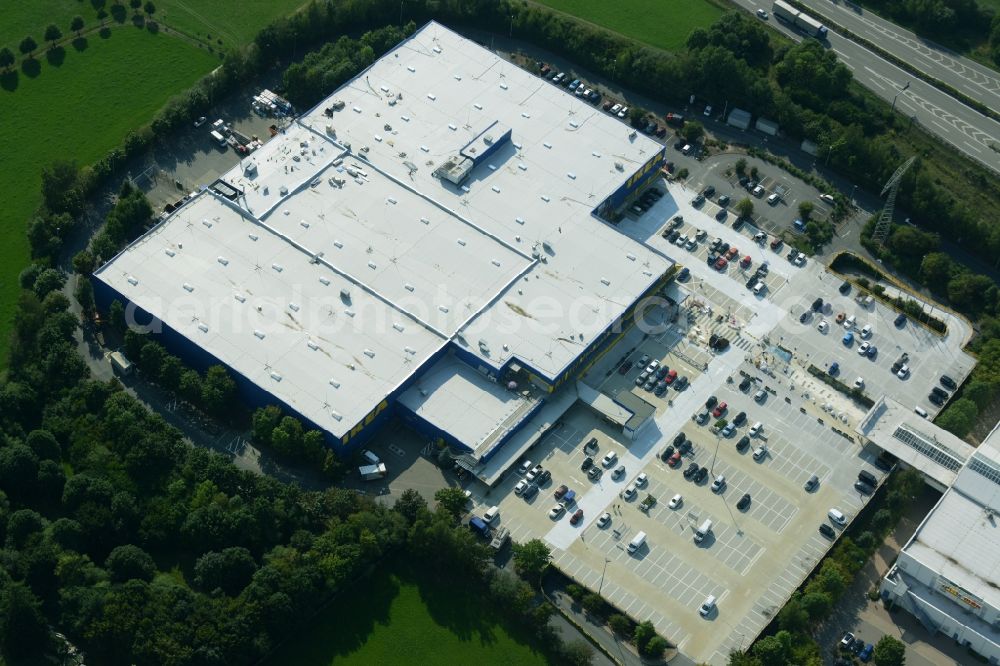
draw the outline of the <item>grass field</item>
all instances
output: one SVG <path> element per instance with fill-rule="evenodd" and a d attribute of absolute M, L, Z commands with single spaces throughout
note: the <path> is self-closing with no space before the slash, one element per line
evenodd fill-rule
<path fill-rule="evenodd" d="M 703 0 L 621 0 L 615 3 L 604 0 L 538 0 L 543 4 L 651 45 L 672 51 L 677 50 L 684 45 L 690 32 L 695 28 L 709 26 L 724 13 L 720 8 Z"/>
<path fill-rule="evenodd" d="M 153 18 L 205 41 L 210 41 L 215 47 L 227 47 L 248 42 L 263 27 L 278 17 L 286 15 L 305 4 L 309 0 L 157 0 Z M 39 44 L 43 43 L 44 28 L 54 22 L 68 37 L 70 21 L 78 14 L 84 19 L 87 27 L 93 28 L 101 25 L 92 2 L 77 0 L 31 0 L 7 8 L 0 23 L 0 46 L 7 46 L 19 56 L 17 45 L 26 35 L 31 35 Z M 104 21 L 111 26 L 115 23 L 110 16 Z M 106 0 L 105 8 L 112 6 L 112 0 Z M 130 8 L 126 15 L 133 14 Z"/>
<path fill-rule="evenodd" d="M 360 582 L 302 629 L 302 634 L 293 637 L 267 661 L 267 666 L 327 666 L 334 663 L 338 666 L 389 666 L 473 664 L 477 666 L 540 665 L 548 663 L 546 658 L 526 641 L 512 635 L 498 616 L 485 604 L 479 595 L 442 583 L 430 583 L 416 579 L 400 566 L 383 566 L 370 578 Z"/>
<path fill-rule="evenodd" d="M 43 167 L 57 158 L 72 158 L 85 165 L 93 162 L 119 143 L 129 130 L 147 123 L 170 96 L 186 88 L 220 63 L 218 58 L 179 39 L 126 26 L 113 30 L 107 40 L 92 34 L 84 51 L 67 48 L 64 62 L 58 66 L 51 65 L 40 54 L 41 72 L 33 79 L 20 72 L 15 90 L 0 89 L 0 107 L 3 111 L 0 128 L 0 202 L 0 232 L 5 240 L 0 247 L 0 367 L 6 364 L 9 328 L 17 291 L 17 275 L 30 259 L 24 227 L 39 203 L 40 174 Z"/>

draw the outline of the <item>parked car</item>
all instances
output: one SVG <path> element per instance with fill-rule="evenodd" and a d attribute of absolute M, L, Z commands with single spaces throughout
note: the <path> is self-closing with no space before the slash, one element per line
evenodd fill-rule
<path fill-rule="evenodd" d="M 528 486 L 530 484 L 526 480 L 522 479 L 517 482 L 514 488 L 515 495 L 520 496 Z"/>
<path fill-rule="evenodd" d="M 950 390 L 954 391 L 957 387 L 957 383 L 950 377 L 946 375 L 942 375 L 940 378 L 940 383 L 944 386 Z"/>
<path fill-rule="evenodd" d="M 737 509 L 741 511 L 746 510 L 750 506 L 751 500 L 751 496 L 749 493 L 745 493 L 740 499 L 737 503 Z"/>
<path fill-rule="evenodd" d="M 570 522 L 573 526 L 577 524 L 582 520 L 583 516 L 583 509 L 578 508 L 571 517 Z"/>
<path fill-rule="evenodd" d="M 671 509 L 676 509 L 680 507 L 683 502 L 683 498 L 681 494 L 676 494 L 669 500 L 668 507 Z"/>
<path fill-rule="evenodd" d="M 669 460 L 673 455 L 675 451 L 674 447 L 672 445 L 668 445 L 660 455 L 660 459 L 665 462 Z"/>
<path fill-rule="evenodd" d="M 598 466 L 593 466 L 589 468 L 587 474 L 589 479 L 596 482 L 602 477 L 603 473 L 603 469 Z"/>
<path fill-rule="evenodd" d="M 604 528 L 611 524 L 611 516 L 609 512 L 605 512 L 596 520 L 598 528 Z"/>
<path fill-rule="evenodd" d="M 906 323 L 907 319 L 905 315 L 901 313 L 896 317 L 894 321 L 894 325 L 898 328 L 902 327 Z"/>
<path fill-rule="evenodd" d="M 626 469 L 624 465 L 620 465 L 616 467 L 612 473 L 612 478 L 617 479 L 621 478 L 625 475 Z"/>
<path fill-rule="evenodd" d="M 727 409 L 728 404 L 724 401 L 717 404 L 713 410 L 712 415 L 717 418 L 721 416 Z"/>
<path fill-rule="evenodd" d="M 736 445 L 737 451 L 742 452 L 748 448 L 750 444 L 750 437 L 747 435 L 743 435 Z"/>
<path fill-rule="evenodd" d="M 593 458 L 588 456 L 583 459 L 581 466 L 581 471 L 587 472 L 593 465 Z"/>
<path fill-rule="evenodd" d="M 747 417 L 746 413 L 744 411 L 740 411 L 734 418 L 732 422 L 735 426 L 740 426 L 746 421 Z"/>
<path fill-rule="evenodd" d="M 555 499 L 560 500 L 568 491 L 568 487 L 565 485 L 560 485 L 553 494 Z"/>
<path fill-rule="evenodd" d="M 606 454 L 602 460 L 602 465 L 606 468 L 610 468 L 617 460 L 617 452 L 611 451 Z"/>
<path fill-rule="evenodd" d="M 566 507 L 563 503 L 558 503 L 551 508 L 548 514 L 550 519 L 556 519 L 560 518 L 565 511 Z"/>

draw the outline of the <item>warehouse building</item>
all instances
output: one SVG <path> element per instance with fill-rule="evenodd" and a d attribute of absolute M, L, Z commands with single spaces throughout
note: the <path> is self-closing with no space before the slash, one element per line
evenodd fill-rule
<path fill-rule="evenodd" d="M 919 428 L 900 425 L 893 430 L 905 441 L 913 440 L 915 431 L 924 441 L 915 443 L 928 471 L 938 467 L 938 474 L 952 466 L 953 481 L 901 551 L 895 563 L 881 582 L 880 593 L 886 601 L 909 612 L 930 630 L 944 634 L 995 664 L 1000 662 L 1000 520 L 1000 435 L 997 428 L 977 449 L 958 452 L 950 448 L 942 450 L 938 436 L 943 431 L 925 421 Z"/>
<path fill-rule="evenodd" d="M 157 332 L 168 347 L 194 365 L 225 364 L 251 404 L 277 404 L 328 434 L 330 444 L 352 448 L 367 439 L 390 414 L 397 413 L 425 434 L 467 451 L 465 464 L 484 479 L 495 479 L 512 454 L 495 455 L 510 441 L 514 452 L 540 438 L 576 398 L 574 379 L 628 328 L 637 303 L 669 282 L 674 266 L 664 255 L 625 236 L 610 223 L 660 171 L 666 149 L 577 97 L 500 59 L 487 50 L 432 21 L 210 185 L 95 273 L 95 292 L 100 306 L 118 299 Z"/>

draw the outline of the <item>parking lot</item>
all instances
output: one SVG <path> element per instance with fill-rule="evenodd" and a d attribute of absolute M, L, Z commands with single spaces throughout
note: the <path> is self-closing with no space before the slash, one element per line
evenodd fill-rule
<path fill-rule="evenodd" d="M 653 309 L 582 380 L 612 396 L 622 389 L 638 394 L 655 406 L 654 420 L 631 441 L 588 407 L 578 404 L 563 416 L 562 424 L 527 456 L 551 472 L 552 480 L 527 502 L 512 491 L 521 477 L 513 473 L 478 504 L 479 511 L 497 504 L 501 523 L 517 542 L 541 537 L 553 547 L 553 560 L 562 570 L 639 620 L 649 619 L 691 659 L 721 665 L 730 649 L 748 646 L 833 543 L 818 531 L 821 523 L 840 529 L 826 515 L 834 506 L 851 521 L 868 499 L 854 485 L 862 468 L 882 478 L 872 459 L 847 433 L 864 410 L 807 372 L 807 366 L 839 362 L 841 380 L 863 375 L 867 394 L 877 398 L 882 392 L 931 408 L 924 397 L 941 373 L 961 382 L 974 363 L 960 348 L 968 333 L 963 322 L 949 317 L 949 334 L 940 337 L 909 322 L 897 329 L 893 323 L 896 312 L 880 304 L 862 305 L 837 290 L 842 282 L 816 261 L 795 266 L 780 253 L 691 206 L 691 193 L 678 184 L 659 184 L 667 193 L 642 216 L 625 218 L 618 227 L 689 268 L 687 278 L 666 288 L 666 304 Z M 767 289 L 758 295 L 745 288 L 745 272 L 731 265 L 723 272 L 707 265 L 705 242 L 692 251 L 668 243 L 661 233 L 675 214 L 684 216 L 682 231 L 691 237 L 703 228 L 707 241 L 717 236 L 751 257 L 751 267 L 768 262 Z M 642 355 L 651 357 L 689 380 L 682 392 L 668 388 L 659 396 L 636 384 Z M 842 341 L 845 330 L 834 321 L 840 311 L 856 316 L 855 339 L 865 324 L 872 324 L 871 342 L 880 348 L 874 359 L 857 354 L 858 339 L 850 348 Z M 699 426 L 693 419 L 710 398 L 727 405 L 718 418 L 731 420 L 744 411 L 742 423 L 728 436 L 713 427 L 716 416 Z M 680 432 L 691 445 L 677 468 L 670 468 L 659 456 Z M 577 495 L 566 511 L 553 518 L 554 492 L 563 484 Z M 909 352 L 911 375 L 902 381 L 889 371 L 902 349 Z M 589 454 L 597 468 L 610 450 L 617 458 L 595 479 L 581 467 Z M 709 537 L 695 544 L 693 531 L 708 518 L 713 523 Z M 717 609 L 704 619 L 697 608 L 710 594 L 717 598 Z M 682 473 L 694 464 L 707 470 L 700 484 L 686 479 Z M 640 530 L 648 536 L 639 551 L 629 555 L 625 546 Z M 646 485 L 627 497 L 622 494 L 640 472 L 646 473 Z M 825 309 L 798 322 L 817 296 L 824 299 Z M 721 352 L 709 347 L 712 335 L 728 337 L 730 346 Z M 717 475 L 726 477 L 720 493 L 709 488 Z M 816 329 L 819 317 L 829 319 L 826 334 Z M 803 486 L 815 474 L 819 486 L 808 492 Z M 598 440 L 597 451 L 583 452 L 592 436 Z M 759 437 L 748 437 L 754 423 L 762 423 Z M 679 508 L 668 505 L 677 493 L 683 498 Z M 746 493 L 751 497 L 741 511 L 736 505 Z M 579 509 L 583 514 L 576 525 L 569 518 Z M 611 473 L 621 464 L 626 470 L 618 478 Z M 646 511 L 641 506 L 650 496 L 656 499 Z M 597 519 L 607 512 L 607 523 L 600 527 Z"/>

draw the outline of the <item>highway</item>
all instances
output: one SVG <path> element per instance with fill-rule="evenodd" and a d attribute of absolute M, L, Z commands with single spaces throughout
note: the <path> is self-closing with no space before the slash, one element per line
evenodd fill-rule
<path fill-rule="evenodd" d="M 953 52 L 931 41 L 920 37 L 847 0 L 798 0 L 801 4 L 817 11 L 834 23 L 876 44 L 880 48 L 929 76 L 954 88 L 961 93 L 991 109 L 1000 109 L 1000 73 Z"/>
<path fill-rule="evenodd" d="M 1000 174 L 1000 124 L 972 109 L 960 101 L 894 65 L 861 45 L 830 30 L 828 45 L 851 71 L 857 81 L 891 104 L 895 98 L 895 109 L 919 125 L 927 132 L 954 147 L 963 154 Z M 759 8 L 771 12 L 772 2 L 765 0 L 732 0 L 739 6 L 753 13 Z M 772 27 L 799 42 L 804 35 L 771 16 L 768 22 Z M 880 44 L 888 40 L 883 37 L 875 41 Z M 913 62 L 914 58 L 906 57 L 907 61 Z"/>

